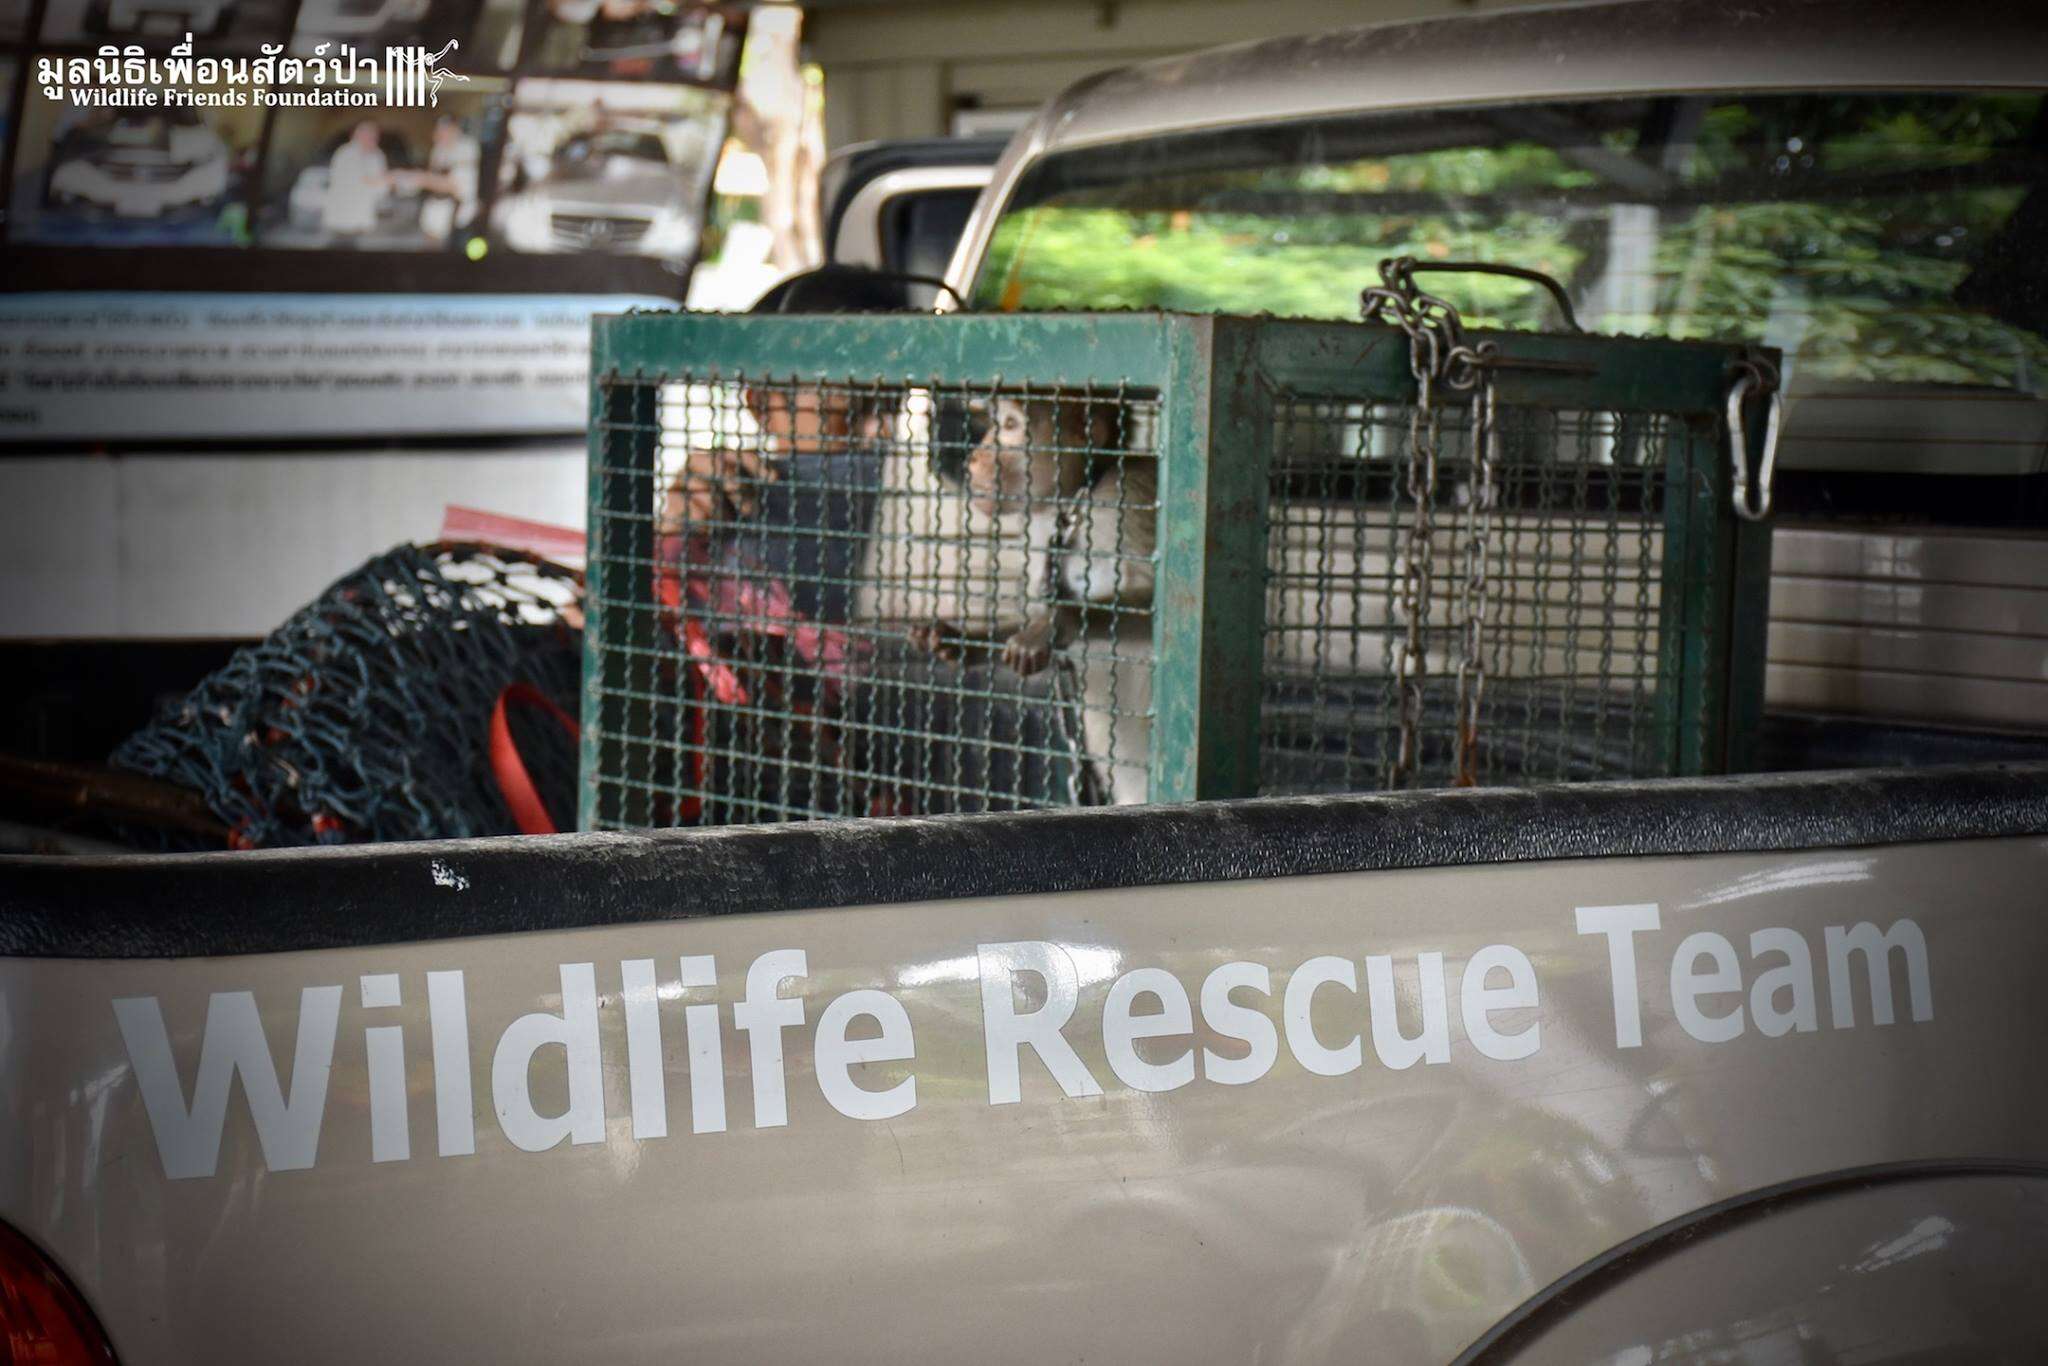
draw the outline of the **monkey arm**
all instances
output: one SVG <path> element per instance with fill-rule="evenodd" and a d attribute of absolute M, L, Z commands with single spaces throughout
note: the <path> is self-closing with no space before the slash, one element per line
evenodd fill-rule
<path fill-rule="evenodd" d="M 1153 596 L 1157 512 L 1156 463 L 1147 456 L 1126 456 L 1096 481 L 1084 498 L 1057 515 L 1035 509 L 1023 536 L 1030 568 L 1029 578 L 1046 597 L 1030 603 L 1021 623 L 988 622 L 973 631 L 940 619 L 912 628 L 909 638 L 919 647 L 941 658 L 961 660 L 969 649 L 986 651 L 999 646 L 1002 663 L 1026 677 L 1048 668 L 1054 652 L 1070 646 L 1090 625 L 1090 617 L 1109 617 L 1148 610 Z"/>
<path fill-rule="evenodd" d="M 1005 665 L 1021 675 L 1029 676 L 1049 667 L 1054 652 L 1067 646 L 1079 635 L 1083 620 L 1081 606 L 1066 601 L 1046 604 L 1003 642 L 1002 658 Z"/>
<path fill-rule="evenodd" d="M 971 629 L 951 620 L 936 619 L 910 627 L 907 635 L 914 646 L 937 657 L 955 662 L 965 661 L 970 652 L 999 653 L 1003 663 L 1019 674 L 1030 676 L 1048 667 L 1053 652 L 1071 643 L 1079 635 L 1084 621 L 1082 604 L 1063 602 L 1035 603 L 1022 621 L 990 622 Z"/>

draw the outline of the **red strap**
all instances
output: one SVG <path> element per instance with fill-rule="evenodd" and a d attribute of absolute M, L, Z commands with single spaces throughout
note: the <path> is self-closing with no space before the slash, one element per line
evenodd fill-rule
<path fill-rule="evenodd" d="M 438 539 L 445 541 L 482 541 L 559 560 L 581 561 L 586 555 L 586 539 L 583 530 L 505 515 L 449 503 L 446 507 Z"/>
<path fill-rule="evenodd" d="M 745 705 L 748 701 L 747 693 L 737 674 L 719 659 L 708 635 L 695 619 L 685 617 L 682 623 L 686 652 L 717 700 L 728 705 Z"/>
<path fill-rule="evenodd" d="M 519 753 L 508 724 L 508 704 L 514 702 L 537 707 L 548 713 L 572 740 L 580 738 L 580 728 L 576 720 L 538 688 L 522 682 L 508 685 L 497 697 L 490 720 L 489 757 L 494 778 L 521 834 L 557 834 L 557 830 Z"/>
<path fill-rule="evenodd" d="M 676 621 L 689 664 L 682 677 L 685 699 L 698 702 L 706 693 L 725 705 L 746 705 L 748 693 L 738 674 L 720 658 L 708 633 L 697 619 L 684 613 L 685 584 L 682 575 L 673 568 L 661 568 L 655 575 L 656 600 Z M 701 791 L 705 787 L 707 730 L 703 706 L 685 706 L 691 737 L 688 759 L 692 784 Z M 695 822 L 701 814 L 702 798 L 692 795 L 681 798 L 676 817 L 683 822 Z M 693 601 L 705 597 L 702 581 L 693 575 L 688 586 Z"/>

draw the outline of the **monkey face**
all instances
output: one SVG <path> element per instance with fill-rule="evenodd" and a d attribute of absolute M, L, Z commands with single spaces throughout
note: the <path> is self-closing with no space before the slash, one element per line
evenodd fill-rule
<path fill-rule="evenodd" d="M 990 429 L 967 457 L 965 473 L 972 508 L 986 515 L 1026 511 L 1031 504 L 1056 497 L 1060 489 L 1060 456 L 1056 454 L 1053 416 L 1047 403 L 997 398 Z"/>
<path fill-rule="evenodd" d="M 824 394 L 815 388 L 803 387 L 794 389 L 748 390 L 745 397 L 749 409 L 764 437 L 783 452 L 811 452 L 842 448 L 851 428 L 851 405 L 848 395 L 839 391 Z"/>

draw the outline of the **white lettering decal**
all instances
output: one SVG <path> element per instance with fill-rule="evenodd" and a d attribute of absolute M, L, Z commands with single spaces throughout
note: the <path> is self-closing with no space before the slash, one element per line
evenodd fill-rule
<path fill-rule="evenodd" d="M 1192 1035 L 1193 1025 L 1189 1000 L 1177 977 L 1161 968 L 1142 968 L 1122 975 L 1112 986 L 1105 1003 L 1102 1034 L 1109 1065 L 1118 1078 L 1133 1089 L 1150 1092 L 1172 1091 L 1195 1080 L 1195 1061 L 1192 1043 L 1170 1062 L 1155 1064 L 1144 1061 L 1136 1049 L 1137 1040 Z M 1140 1016 L 1132 1012 L 1137 998 L 1149 994 L 1160 1002 L 1160 1011 Z"/>
<path fill-rule="evenodd" d="M 990 1104 L 1018 1103 L 1021 1099 L 1019 1049 L 1030 1046 L 1069 1098 L 1101 1096 L 1102 1090 L 1061 1032 L 1077 1007 L 1079 991 L 1078 971 L 1070 954 L 1056 944 L 1035 941 L 977 945 L 977 954 Z M 1031 973 L 1042 981 L 1046 999 L 1039 1009 L 1019 1014 L 1016 1008 L 1016 974 Z"/>
<path fill-rule="evenodd" d="M 1283 1021 L 1289 1049 L 1304 1068 L 1321 1076 L 1337 1076 L 1359 1069 L 1362 1064 L 1362 1041 L 1355 1033 L 1346 1044 L 1334 1049 L 1324 1046 L 1315 1033 L 1312 1020 L 1313 993 L 1322 985 L 1338 984 L 1355 993 L 1358 987 L 1354 966 L 1349 960 L 1333 956 L 1319 956 L 1305 961 L 1291 974 L 1283 995 Z"/>
<path fill-rule="evenodd" d="M 475 1123 L 472 1088 L 469 1027 L 463 973 L 455 970 L 428 972 L 427 977 L 439 1154 L 444 1157 L 473 1155 L 475 1150 Z"/>
<path fill-rule="evenodd" d="M 667 1109 L 655 966 L 651 958 L 621 961 L 622 1001 L 625 1016 L 629 1090 L 633 1132 L 636 1139 L 660 1138 L 667 1136 Z"/>
<path fill-rule="evenodd" d="M 371 1113 L 372 1161 L 379 1162 L 405 1160 L 410 1157 L 409 1124 L 402 1026 L 382 1026 L 364 1030 Z M 360 1000 L 365 1009 L 393 1008 L 402 1004 L 400 979 L 394 974 L 363 975 L 359 980 Z"/>
<path fill-rule="evenodd" d="M 1285 1048 L 1307 1073 L 1330 1079 L 1360 1072 L 1367 1050 L 1394 1072 L 1453 1058 L 1446 952 L 1402 946 L 1412 957 L 1412 986 L 1392 954 L 1314 955 L 1288 972 L 1276 1006 L 1273 970 L 1259 961 L 1227 961 L 1208 971 L 1197 994 L 1167 967 L 1136 965 L 1107 980 L 1098 1019 L 1082 1023 L 1074 1039 L 1101 1041 L 1103 1062 L 1126 1091 L 1163 1095 L 1203 1080 L 1238 1087 L 1267 1077 Z M 730 1122 L 718 966 L 711 955 L 679 955 L 673 986 L 653 958 L 621 958 L 618 979 L 629 1126 L 607 1127 L 601 1005 L 593 963 L 560 963 L 557 1007 L 520 1015 L 501 1031 L 490 1057 L 491 1108 L 509 1145 L 523 1151 L 669 1139 L 670 1062 L 687 1071 L 691 1134 L 725 1133 Z M 166 1175 L 178 1179 L 217 1174 L 237 1075 L 266 1167 L 276 1172 L 313 1166 L 321 1139 L 344 987 L 301 989 L 287 1089 L 252 993 L 220 992 L 209 997 L 188 1101 L 159 996 L 120 997 L 113 1008 Z M 861 987 L 824 1000 L 809 1033 L 808 952 L 786 947 L 757 955 L 730 1005 L 733 1026 L 745 1035 L 755 1128 L 789 1125 L 789 1072 L 811 1073 L 831 1110 L 855 1121 L 890 1121 L 920 1104 L 914 1014 L 930 1001 L 940 1028 L 955 1029 L 968 963 L 953 951 L 895 979 L 918 994 L 909 1007 L 890 991 Z M 1082 963 L 1118 963 L 1121 950 L 1024 940 L 975 946 L 989 1105 L 1021 1102 L 1023 1054 L 1028 1048 L 1067 1098 L 1101 1097 L 1105 1090 L 1068 1036 L 1082 1002 Z M 1706 928 L 1685 934 L 1667 960 L 1671 1019 L 1689 1039 L 1713 1046 L 1754 1032 L 1767 1040 L 1820 1031 L 1816 966 L 1807 934 L 1779 926 L 1749 933 L 1745 969 L 1740 940 Z M 1934 1018 L 1928 945 L 1917 922 L 1901 918 L 1882 931 L 1873 923 L 1812 927 L 1824 935 L 1831 1028 L 1855 1028 L 1858 994 L 1867 991 L 1870 1021 L 1890 1026 L 1901 1008 L 1918 1024 Z M 419 1046 L 420 995 L 408 999 L 399 973 L 359 975 L 369 1161 L 382 1165 L 412 1158 L 411 1109 L 426 1069 L 407 1065 L 406 1025 Z M 1490 944 L 1469 952 L 1457 987 L 1463 1034 L 1479 1058 L 1515 1063 L 1542 1048 L 1539 978 L 1529 954 L 1510 944 Z M 426 971 L 424 995 L 439 1155 L 473 1155 L 477 1149 L 471 1030 L 463 971 Z M 1617 1048 L 1643 1044 L 1641 962 L 1663 950 L 1660 906 L 1641 903 L 1575 907 L 1577 936 L 1604 940 Z M 683 1042 L 672 1060 L 664 1003 L 681 999 Z"/>
<path fill-rule="evenodd" d="M 1759 1032 L 1772 1039 L 1793 1031 L 1814 1033 L 1818 1028 L 1811 954 L 1803 936 L 1787 928 L 1768 928 L 1754 932 L 1748 941 L 1752 960 L 1769 951 L 1783 954 L 1787 963 L 1759 974 L 1750 991 L 1750 1013 Z M 1790 1009 L 1780 1010 L 1775 1002 L 1781 990 L 1791 993 Z"/>
<path fill-rule="evenodd" d="M 337 985 L 308 987 L 301 991 L 289 1099 L 285 1098 L 252 992 L 218 992 L 210 996 L 191 1104 L 187 1106 L 157 996 L 115 999 L 113 1006 L 168 1178 L 210 1176 L 216 1171 L 232 1079 L 239 1074 L 266 1166 L 274 1171 L 310 1168 L 315 1162 L 336 1037 L 343 988 Z"/>
<path fill-rule="evenodd" d="M 561 1015 L 538 1011 L 515 1019 L 500 1038 L 492 1064 L 493 1100 L 499 1124 L 509 1141 L 524 1151 L 548 1150 L 566 1139 L 575 1144 L 601 1143 L 605 1136 L 602 1081 L 594 964 L 579 963 L 560 965 Z M 530 1088 L 532 1065 L 543 1047 L 559 1047 L 563 1050 L 568 1096 L 566 1108 L 558 1115 L 541 1115 L 535 1107 Z"/>
<path fill-rule="evenodd" d="M 916 1079 L 911 1075 L 882 1091 L 869 1091 L 854 1083 L 849 1069 L 855 1064 L 912 1060 L 915 1054 L 911 1025 L 903 1006 L 892 996 L 878 989 L 851 990 L 833 1001 L 820 1016 L 813 1060 L 819 1085 L 826 1099 L 840 1113 L 854 1119 L 877 1120 L 893 1118 L 909 1111 L 916 1105 Z M 855 1040 L 847 1038 L 847 1028 L 852 1020 L 865 1015 L 880 1024 L 879 1037 Z"/>
<path fill-rule="evenodd" d="M 1890 954 L 1895 950 L 1904 956 L 1912 1018 L 1917 1023 L 1933 1019 L 1929 963 L 1924 936 L 1915 921 L 1903 917 L 1881 934 L 1871 922 L 1861 922 L 1847 929 L 1830 926 L 1824 932 L 1832 1023 L 1838 1030 L 1855 1026 L 1851 954 L 1862 955 L 1870 992 L 1872 1021 L 1879 1026 L 1892 1024 L 1894 1020 Z"/>
<path fill-rule="evenodd" d="M 689 1004 L 684 1011 L 691 1087 L 692 1129 L 693 1133 L 722 1132 L 726 1129 L 725 1079 L 719 1012 L 716 1004 Z M 683 956 L 680 961 L 680 984 L 686 988 L 708 988 L 716 986 L 716 969 L 714 956 Z"/>
<path fill-rule="evenodd" d="M 783 981 L 809 975 L 805 950 L 783 949 L 761 954 L 750 967 L 746 976 L 745 999 L 734 1006 L 735 1027 L 749 1035 L 755 1123 L 756 1128 L 781 1127 L 787 1125 L 787 1103 L 782 1031 L 805 1022 L 803 1000 L 778 995 Z"/>
<path fill-rule="evenodd" d="M 1674 1014 L 1683 1029 L 1694 1039 L 1711 1043 L 1727 1042 L 1741 1035 L 1745 1029 L 1744 1009 L 1739 1003 L 1728 1013 L 1717 1016 L 1707 1015 L 1698 1002 L 1701 996 L 1742 992 L 1742 979 L 1734 947 L 1724 936 L 1708 931 L 1699 931 L 1682 941 L 1671 963 L 1669 981 Z M 1701 959 L 1711 960 L 1712 968 L 1705 972 L 1698 971 Z"/>
<path fill-rule="evenodd" d="M 1249 1044 L 1249 1054 L 1241 1059 L 1227 1058 L 1205 1047 L 1202 1054 L 1203 1073 L 1209 1080 L 1228 1085 L 1243 1085 L 1260 1079 L 1268 1073 L 1278 1058 L 1278 1033 L 1272 1021 L 1263 1011 L 1235 1004 L 1230 993 L 1244 987 L 1271 998 L 1270 971 L 1262 964 L 1239 961 L 1218 966 L 1205 979 L 1200 996 L 1201 1013 L 1209 1028 L 1224 1037 L 1241 1040 Z"/>
<path fill-rule="evenodd" d="M 1540 1047 L 1540 1023 L 1533 1020 L 1514 1034 L 1501 1034 L 1488 1018 L 1493 1011 L 1534 1008 L 1538 1003 L 1538 991 L 1533 966 L 1526 955 L 1509 945 L 1490 945 L 1476 952 L 1467 962 L 1461 982 L 1461 1014 L 1466 1035 L 1483 1057 L 1510 1062 L 1534 1055 Z M 1502 970 L 1508 974 L 1509 985 L 1497 988 L 1486 986 L 1491 973 Z"/>
<path fill-rule="evenodd" d="M 1422 1020 L 1421 1032 L 1410 1040 L 1400 1032 L 1397 994 L 1391 956 L 1369 956 L 1365 960 L 1374 1051 L 1385 1066 L 1402 1071 L 1422 1060 L 1436 1065 L 1450 1061 L 1447 1003 L 1441 952 L 1428 952 L 1417 955 L 1418 983 Z"/>
<path fill-rule="evenodd" d="M 1660 922 L 1658 905 L 1650 903 L 1575 908 L 1577 931 L 1580 935 L 1605 935 L 1608 940 L 1610 978 L 1617 1047 L 1635 1048 L 1642 1044 L 1641 1025 L 1633 936 L 1637 933 L 1658 930 Z"/>

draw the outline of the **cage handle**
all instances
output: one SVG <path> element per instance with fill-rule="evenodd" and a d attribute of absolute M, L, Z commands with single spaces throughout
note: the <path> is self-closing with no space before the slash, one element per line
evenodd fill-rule
<path fill-rule="evenodd" d="M 1424 261 L 1408 257 L 1404 264 L 1407 273 L 1431 272 L 1492 274 L 1521 280 L 1539 285 L 1548 292 L 1556 304 L 1565 327 L 1574 334 L 1583 332 L 1568 294 L 1560 281 L 1542 271 L 1503 263 L 1464 261 Z"/>
<path fill-rule="evenodd" d="M 1776 368 L 1758 356 L 1740 361 L 1727 398 L 1727 419 L 1730 437 L 1731 494 L 1733 509 L 1737 516 L 1752 523 L 1765 520 L 1771 513 L 1774 472 L 1782 423 L 1783 399 Z M 1760 394 L 1767 399 L 1767 413 L 1762 445 L 1753 488 L 1748 467 L 1748 435 L 1744 411 L 1749 398 Z"/>

